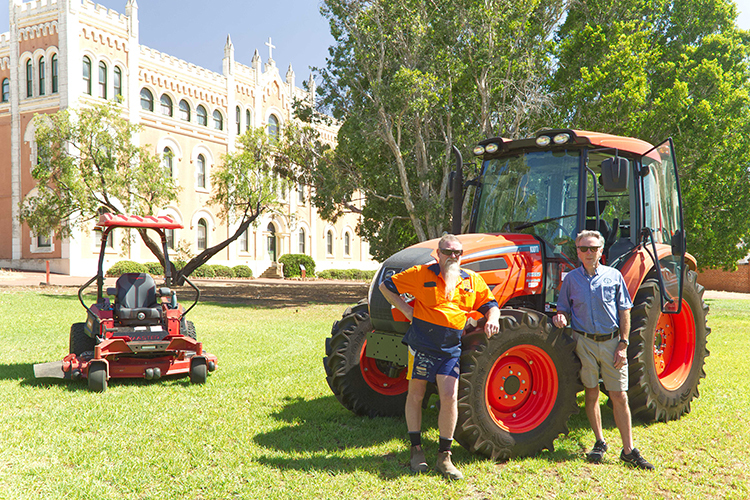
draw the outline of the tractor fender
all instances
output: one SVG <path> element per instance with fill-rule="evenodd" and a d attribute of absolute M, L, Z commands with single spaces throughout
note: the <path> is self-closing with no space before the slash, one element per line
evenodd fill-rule
<path fill-rule="evenodd" d="M 635 297 L 640 286 L 655 266 L 653 261 L 649 253 L 643 246 L 639 246 L 630 257 L 619 269 L 623 276 L 629 293 L 631 297 Z M 668 257 L 672 255 L 671 246 L 662 244 L 656 244 L 658 260 Z M 685 257 L 685 262 L 689 270 L 695 271 L 697 268 L 697 262 L 694 256 L 686 252 Z"/>

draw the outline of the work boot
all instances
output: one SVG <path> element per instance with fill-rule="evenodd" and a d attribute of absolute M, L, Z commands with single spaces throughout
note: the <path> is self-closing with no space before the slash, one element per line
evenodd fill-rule
<path fill-rule="evenodd" d="M 416 474 L 428 471 L 428 466 L 425 457 L 424 452 L 421 446 L 412 446 L 410 452 L 410 468 L 411 472 Z"/>
<path fill-rule="evenodd" d="M 436 468 L 445 478 L 454 480 L 458 480 L 463 479 L 463 474 L 452 464 L 451 457 L 451 451 L 439 452 L 437 459 Z"/>

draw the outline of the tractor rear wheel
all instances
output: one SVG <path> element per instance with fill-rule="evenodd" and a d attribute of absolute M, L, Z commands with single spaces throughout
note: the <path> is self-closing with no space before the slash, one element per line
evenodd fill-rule
<path fill-rule="evenodd" d="M 181 325 L 181 334 L 190 338 L 193 340 L 197 340 L 197 335 L 195 326 L 193 322 L 188 320 L 184 320 Z"/>
<path fill-rule="evenodd" d="M 70 329 L 69 348 L 70 353 L 79 356 L 85 352 L 93 352 L 95 344 L 95 340 L 86 334 L 85 329 L 85 324 L 81 322 L 72 324 Z"/>
<path fill-rule="evenodd" d="M 553 442 L 559 435 L 568 431 L 567 423 L 570 416 L 578 412 L 576 394 L 582 387 L 579 380 L 580 362 L 575 354 L 575 341 L 560 329 L 552 329 L 543 313 L 525 309 L 511 310 L 501 310 L 500 332 L 489 338 L 480 330 L 464 336 L 458 397 L 458 423 L 455 434 L 456 440 L 469 451 L 497 460 L 506 460 L 512 457 L 533 455 L 544 449 L 553 450 Z"/>
<path fill-rule="evenodd" d="M 704 364 L 709 352 L 707 348 L 707 335 L 711 332 L 706 323 L 708 307 L 702 299 L 704 288 L 697 283 L 697 273 L 688 270 L 684 283 L 682 307 L 680 314 L 665 314 L 661 312 L 658 283 L 653 279 L 646 280 L 638 289 L 631 314 L 632 322 L 628 352 L 629 364 L 629 400 L 632 416 L 647 421 L 657 420 L 664 421 L 674 420 L 689 412 L 691 401 L 698 396 L 698 387 L 701 378 L 705 377 Z"/>
<path fill-rule="evenodd" d="M 373 417 L 378 416 L 403 416 L 408 384 L 405 374 L 405 367 L 395 366 L 390 363 L 370 358 L 365 355 L 366 339 L 367 333 L 372 331 L 367 301 L 362 299 L 355 307 L 346 310 L 341 320 L 334 323 L 330 338 L 326 340 L 326 356 L 323 360 L 329 386 L 339 401 L 348 409 L 357 414 Z"/>

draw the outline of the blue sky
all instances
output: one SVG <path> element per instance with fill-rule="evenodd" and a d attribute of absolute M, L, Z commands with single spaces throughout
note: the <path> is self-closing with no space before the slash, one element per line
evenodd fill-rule
<path fill-rule="evenodd" d="M 265 44 L 270 37 L 274 46 L 273 57 L 283 79 L 290 62 L 295 72 L 297 86 L 309 77 L 311 66 L 324 67 L 329 48 L 333 42 L 326 19 L 319 12 L 319 0 L 220 0 L 211 2 L 204 0 L 138 0 L 140 31 L 140 43 L 149 47 L 217 72 L 221 72 L 224 44 L 229 33 L 235 48 L 235 59 L 242 64 L 250 65 L 254 50 L 258 50 L 263 62 L 268 61 L 269 49 Z M 100 0 L 95 3 L 124 14 L 127 0 Z M 9 31 L 9 0 L 5 0 L 5 9 L 0 9 L 0 33 Z"/>

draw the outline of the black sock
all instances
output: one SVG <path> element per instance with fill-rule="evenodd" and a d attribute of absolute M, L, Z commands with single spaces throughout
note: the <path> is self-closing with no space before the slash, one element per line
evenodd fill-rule
<path fill-rule="evenodd" d="M 420 446 L 421 444 L 421 431 L 418 431 L 414 432 L 408 432 L 409 437 L 411 444 L 411 446 Z"/>
<path fill-rule="evenodd" d="M 439 452 L 446 452 L 451 450 L 452 442 L 454 440 L 441 437 L 439 439 Z"/>

